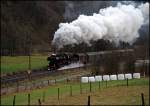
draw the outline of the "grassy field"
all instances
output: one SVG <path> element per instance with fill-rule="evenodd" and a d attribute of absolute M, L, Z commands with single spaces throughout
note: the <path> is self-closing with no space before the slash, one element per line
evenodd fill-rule
<path fill-rule="evenodd" d="M 28 56 L 13 56 L 15 57 L 7 56 L 1 56 L 1 73 L 9 73 L 14 72 L 27 70 L 28 68 L 28 58 L 29 60 Z M 48 63 L 46 59 L 47 59 L 47 56 L 31 56 L 31 69 L 37 69 L 42 67 L 47 66 Z"/>
<path fill-rule="evenodd" d="M 126 86 L 126 81 L 108 81 L 107 86 L 106 88 L 106 82 L 101 82 L 100 85 L 100 90 L 99 87 L 99 83 L 92 83 L 92 93 L 90 93 L 90 91 L 89 84 L 82 84 L 82 94 L 80 94 L 80 84 L 78 83 L 69 83 L 71 84 L 62 83 L 44 88 L 26 92 L 8 95 L 2 96 L 1 99 L 1 104 L 4 105 L 12 105 L 13 100 L 13 96 L 16 95 L 16 104 L 19 105 L 26 105 L 28 100 L 27 97 L 28 97 L 27 94 L 30 93 L 31 95 L 31 104 L 38 104 L 38 99 L 41 99 L 42 101 L 43 93 L 44 91 L 45 93 L 45 102 L 41 104 L 52 104 L 56 105 L 61 104 L 72 105 L 70 104 L 79 105 L 87 105 L 87 96 L 90 95 L 92 96 L 92 104 L 100 105 L 101 104 L 119 104 L 121 105 L 126 104 L 140 105 L 141 103 L 141 96 L 140 98 L 141 93 L 144 93 L 145 97 L 145 101 L 147 105 L 149 102 L 149 79 L 147 78 L 142 78 L 140 79 L 135 79 L 129 80 L 129 87 Z M 60 100 L 57 100 L 57 88 L 60 88 Z M 73 95 L 74 96 L 70 97 L 70 85 L 72 86 L 72 91 Z"/>
<path fill-rule="evenodd" d="M 61 98 L 58 102 L 57 97 L 50 97 L 42 104 L 47 105 L 49 104 L 54 105 L 83 105 L 87 105 L 88 99 L 89 94 L 91 97 L 91 105 L 123 105 L 141 105 L 141 96 L 140 92 L 142 92 L 146 95 L 143 96 L 146 98 L 144 98 L 147 105 L 149 104 L 149 97 L 148 90 L 149 90 L 147 86 L 134 86 L 130 87 L 116 87 L 100 90 L 102 91 L 96 91 L 92 93 L 87 92 L 87 93 L 82 94 L 78 94 L 71 97 L 72 96 L 61 96 Z"/>

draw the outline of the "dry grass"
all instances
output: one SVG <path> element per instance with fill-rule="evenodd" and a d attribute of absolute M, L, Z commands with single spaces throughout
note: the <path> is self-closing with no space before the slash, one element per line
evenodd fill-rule
<path fill-rule="evenodd" d="M 69 96 L 69 94 L 61 95 L 59 101 L 57 97 L 58 96 L 52 96 L 46 99 L 48 100 L 41 104 L 49 105 L 87 105 L 87 99 L 89 94 L 91 97 L 91 104 L 94 105 L 141 105 L 141 93 L 144 93 L 145 101 L 148 106 L 149 104 L 149 86 L 133 86 L 125 87 L 121 86 L 123 87 L 118 87 L 108 88 L 100 91 L 96 91 L 91 93 L 87 92 L 82 94 L 75 94 L 74 92 L 73 96 Z"/>

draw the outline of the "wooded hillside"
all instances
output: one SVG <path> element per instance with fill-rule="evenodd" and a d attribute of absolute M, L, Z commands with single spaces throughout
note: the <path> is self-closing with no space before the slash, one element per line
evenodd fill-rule
<path fill-rule="evenodd" d="M 51 46 L 51 42 L 53 38 L 55 31 L 58 29 L 59 23 L 66 22 L 70 22 L 75 19 L 81 14 L 90 15 L 99 11 L 99 9 L 118 4 L 117 3 L 117 1 L 113 1 L 109 2 L 105 1 L 79 1 L 81 2 L 73 1 L 7 1 L 3 0 L 2 2 L 1 0 L 1 55 L 28 55 L 30 48 L 32 51 L 32 53 L 38 53 L 47 51 L 51 51 L 52 47 Z M 91 47 L 86 47 L 88 46 L 84 44 L 76 45 L 72 47 L 68 44 L 62 51 L 80 52 L 91 51 L 98 51 L 112 49 L 116 49 L 116 46 L 108 41 L 105 41 L 100 39 L 99 41 L 93 42 Z M 148 25 L 141 28 L 140 32 L 140 36 L 136 42 L 133 44 L 138 45 L 143 45 L 147 48 L 148 48 L 149 42 L 149 23 Z M 119 48 L 122 48 L 131 47 L 127 44 L 121 43 L 121 44 Z"/>
<path fill-rule="evenodd" d="M 33 52 L 41 50 L 42 51 L 46 50 L 50 50 L 50 46 L 51 40 L 56 29 L 57 29 L 60 22 L 63 22 L 64 4 L 64 3 L 59 1 L 55 2 L 56 1 L 49 2 L 43 1 L 45 2 L 39 1 L 14 1 L 16 2 L 8 1 L 2 1 L 1 4 L 1 53 L 7 55 L 11 55 L 15 54 L 20 55 L 18 54 L 23 55 L 27 54 L 29 49 L 28 48 L 30 40 L 31 40 L 32 48 Z"/>

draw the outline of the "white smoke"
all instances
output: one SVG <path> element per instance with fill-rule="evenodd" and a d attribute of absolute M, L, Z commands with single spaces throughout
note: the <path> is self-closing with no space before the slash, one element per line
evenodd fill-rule
<path fill-rule="evenodd" d="M 144 3 L 146 4 L 142 4 L 138 7 L 141 9 L 144 19 L 144 24 L 149 24 L 149 3 Z"/>
<path fill-rule="evenodd" d="M 119 43 L 119 41 L 127 42 L 131 44 L 139 37 L 138 31 L 141 27 L 143 25 L 150 22 L 146 20 L 148 19 L 149 21 L 149 3 L 147 3 L 143 4 L 138 7 L 137 8 L 132 5 L 123 5 L 119 3 L 118 4 L 116 7 L 111 7 L 105 8 L 100 10 L 99 13 L 94 13 L 93 16 L 80 15 L 77 19 L 70 23 L 60 23 L 59 25 L 59 29 L 55 32 L 54 37 L 52 43 L 54 45 L 58 47 L 56 48 L 61 48 L 66 45 L 68 45 L 79 44 L 83 42 L 89 45 L 90 45 L 90 41 L 95 41 L 101 39 L 108 40 L 117 44 Z"/>

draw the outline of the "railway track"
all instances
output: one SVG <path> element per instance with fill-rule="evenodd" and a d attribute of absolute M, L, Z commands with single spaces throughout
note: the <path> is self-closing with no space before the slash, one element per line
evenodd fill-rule
<path fill-rule="evenodd" d="M 4 95 L 18 92 L 22 92 L 35 89 L 42 88 L 48 86 L 57 84 L 56 83 L 56 82 L 58 83 L 62 81 L 66 82 L 67 83 L 71 81 L 78 81 L 81 76 L 90 75 L 90 72 L 88 71 L 80 72 L 74 73 L 75 71 L 73 72 L 74 74 L 67 76 L 68 77 L 63 76 L 59 78 L 53 79 L 48 79 L 40 80 L 36 82 L 32 81 L 34 82 L 31 81 L 18 83 L 16 86 L 16 84 L 12 86 L 9 86 L 1 87 L 1 95 Z"/>
<path fill-rule="evenodd" d="M 34 70 L 30 72 L 32 73 L 28 74 L 25 70 L 24 72 L 20 72 L 5 76 L 1 77 L 1 84 L 3 85 L 4 84 L 15 83 L 19 81 L 23 81 L 29 79 L 36 79 L 36 78 L 48 76 L 58 72 L 64 70 L 74 69 L 84 67 L 83 63 L 82 65 L 78 65 L 74 67 L 69 67 L 71 68 L 68 67 L 67 69 L 67 66 L 65 66 L 59 69 L 55 70 L 47 70 L 47 68 L 45 68 L 38 70 Z"/>

